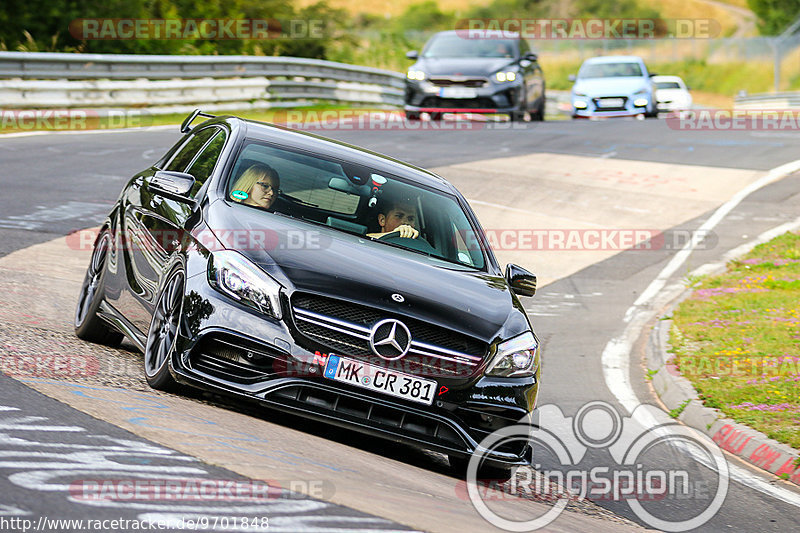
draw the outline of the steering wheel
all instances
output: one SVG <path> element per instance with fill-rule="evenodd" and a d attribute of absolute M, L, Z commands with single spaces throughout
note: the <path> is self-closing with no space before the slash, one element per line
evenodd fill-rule
<path fill-rule="evenodd" d="M 402 245 L 404 247 L 425 253 L 437 255 L 439 254 L 423 237 L 413 238 L 406 238 L 400 237 L 400 231 L 394 231 L 378 237 L 378 240 Z"/>

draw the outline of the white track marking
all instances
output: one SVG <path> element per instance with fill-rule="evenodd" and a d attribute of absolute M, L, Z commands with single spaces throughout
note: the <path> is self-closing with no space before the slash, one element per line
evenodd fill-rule
<path fill-rule="evenodd" d="M 641 403 L 632 386 L 629 373 L 630 354 L 642 328 L 655 314 L 655 300 L 661 293 L 661 303 L 665 303 L 685 289 L 682 284 L 674 284 L 664 290 L 668 280 L 686 260 L 698 243 L 690 240 L 662 270 L 625 314 L 626 327 L 622 335 L 609 341 L 602 354 L 603 375 L 607 386 L 623 407 L 632 412 Z M 702 234 L 713 229 L 729 213 L 749 195 L 769 184 L 800 170 L 800 159 L 772 169 L 763 177 L 740 190 L 729 200 L 717 209 L 711 217 L 696 232 Z M 746 469 L 733 463 L 729 463 L 729 470 L 731 478 L 758 491 L 800 508 L 800 495 L 781 487 L 772 485 Z M 776 234 L 781 229 L 800 226 L 800 220 L 769 230 L 747 245 L 751 248 L 760 242 L 764 242 Z M 651 427 L 655 426 L 657 421 L 649 415 L 639 422 Z M 747 249 L 740 247 L 731 251 L 729 254 Z"/>

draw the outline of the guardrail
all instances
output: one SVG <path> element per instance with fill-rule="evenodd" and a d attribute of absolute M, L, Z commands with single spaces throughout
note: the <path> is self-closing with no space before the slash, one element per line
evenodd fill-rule
<path fill-rule="evenodd" d="M 745 109 L 800 109 L 800 92 L 783 92 L 781 93 L 764 93 L 740 96 L 735 97 L 734 108 Z"/>
<path fill-rule="evenodd" d="M 210 110 L 281 107 L 307 104 L 321 100 L 343 103 L 379 106 L 402 106 L 403 75 L 395 72 L 328 61 L 302 58 L 251 56 L 179 56 L 0 52 L 0 105 L 5 108 L 53 108 L 92 107 L 96 108 L 146 106 L 150 112 L 181 112 L 199 104 Z"/>

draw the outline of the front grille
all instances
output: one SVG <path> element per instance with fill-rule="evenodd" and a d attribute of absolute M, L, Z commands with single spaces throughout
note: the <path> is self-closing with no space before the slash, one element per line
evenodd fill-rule
<path fill-rule="evenodd" d="M 487 78 L 477 77 L 472 78 L 444 77 L 433 77 L 429 79 L 430 83 L 436 86 L 443 87 L 458 86 L 476 88 L 487 86 L 488 82 Z"/>
<path fill-rule="evenodd" d="M 191 352 L 189 360 L 191 368 L 220 379 L 244 384 L 257 382 L 268 378 L 275 373 L 274 363 L 280 356 L 279 352 L 274 352 L 266 346 L 225 334 L 209 334 L 202 338 Z"/>
<path fill-rule="evenodd" d="M 401 371 L 424 376 L 468 377 L 476 372 L 488 350 L 487 344 L 466 335 L 412 318 L 385 313 L 365 306 L 322 296 L 303 294 L 295 294 L 291 300 L 295 326 L 300 333 L 326 347 L 330 352 L 355 358 Z M 412 339 L 411 346 L 407 354 L 399 361 L 388 362 L 373 354 L 369 342 L 371 329 L 379 321 L 387 318 L 396 318 L 408 326 Z"/>
<path fill-rule="evenodd" d="M 497 107 L 494 101 L 490 98 L 485 97 L 470 99 L 450 99 L 431 96 L 425 97 L 419 107 L 428 108 L 463 109 L 493 109 Z"/>
<path fill-rule="evenodd" d="M 375 427 L 384 430 L 409 436 L 423 442 L 463 451 L 472 451 L 472 444 L 467 442 L 452 425 L 439 418 L 418 411 L 414 412 L 404 407 L 392 406 L 379 402 L 372 401 L 364 397 L 333 390 L 322 385 L 310 384 L 296 384 L 281 388 L 267 394 L 266 399 L 288 407 L 301 408 L 312 408 L 315 413 L 324 414 L 359 424 Z"/>
<path fill-rule="evenodd" d="M 626 110 L 627 97 L 619 96 L 621 97 L 602 97 L 593 99 L 594 104 L 597 111 L 621 111 Z M 612 106 L 608 107 L 603 105 L 603 102 L 607 102 L 609 100 L 621 100 L 621 105 Z"/>

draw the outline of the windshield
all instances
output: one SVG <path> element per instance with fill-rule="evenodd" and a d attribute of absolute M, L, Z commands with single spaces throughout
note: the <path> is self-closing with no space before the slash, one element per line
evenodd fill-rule
<path fill-rule="evenodd" d="M 620 77 L 641 77 L 643 74 L 640 64 L 635 62 L 616 62 L 614 63 L 596 63 L 583 65 L 578 75 L 578 78 L 597 78 Z"/>
<path fill-rule="evenodd" d="M 274 213 L 328 226 L 335 230 L 361 236 L 366 239 L 460 265 L 484 270 L 486 263 L 483 251 L 469 218 L 454 196 L 419 186 L 380 170 L 277 147 L 257 141 L 247 141 L 241 150 L 227 182 L 228 199 L 247 208 L 262 210 L 268 218 Z"/>
<path fill-rule="evenodd" d="M 671 81 L 667 81 L 663 82 L 657 82 L 656 84 L 656 88 L 659 89 L 679 89 L 681 88 L 679 84 L 679 83 Z"/>
<path fill-rule="evenodd" d="M 434 37 L 428 44 L 423 52 L 422 57 L 431 58 L 469 58 L 476 57 L 499 58 L 515 58 L 515 40 L 491 39 L 469 39 L 456 34 L 443 34 Z"/>

